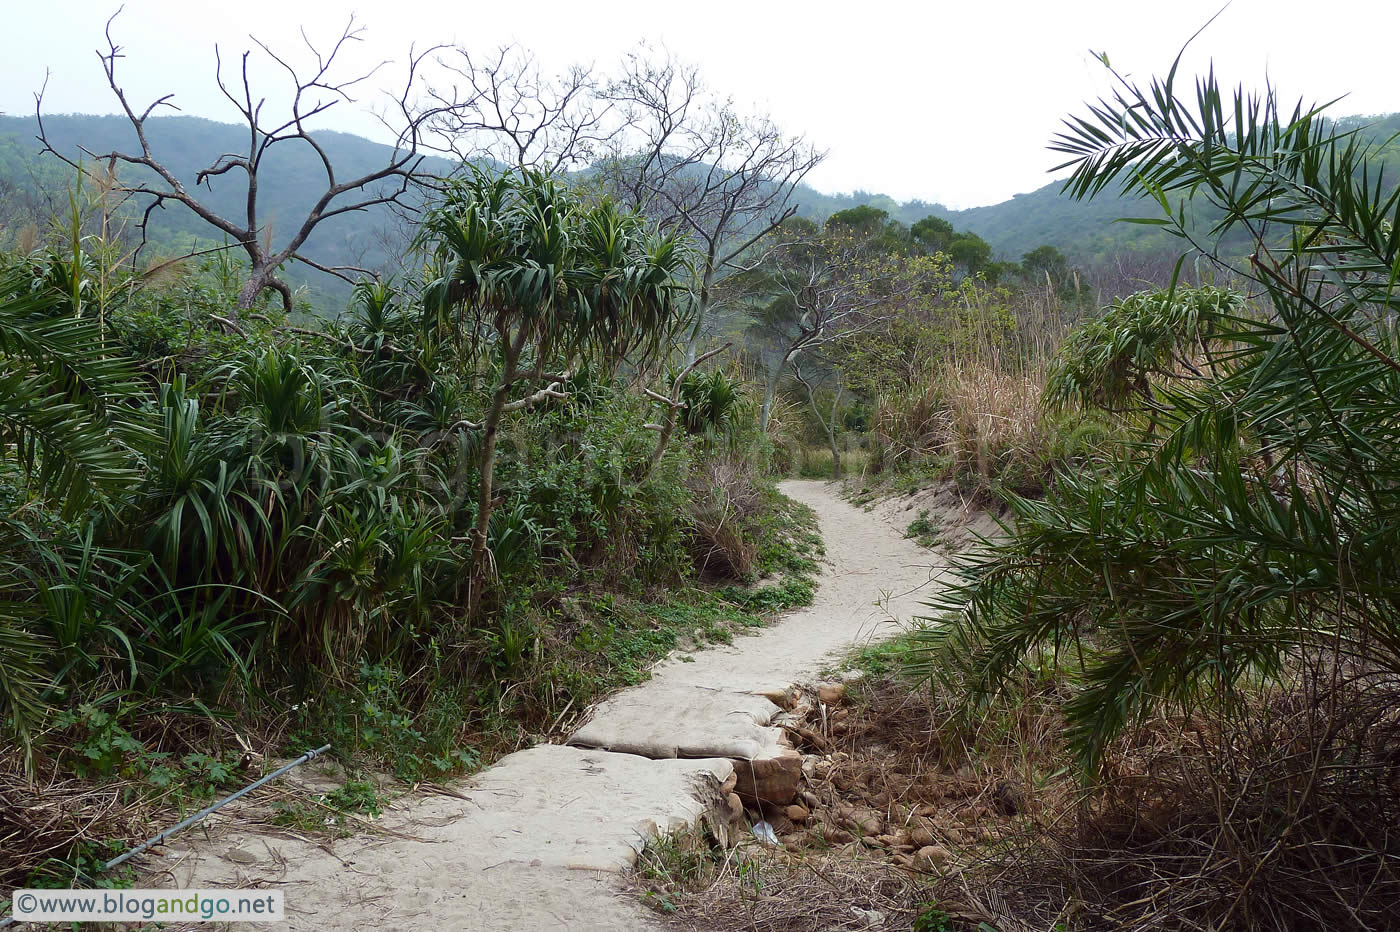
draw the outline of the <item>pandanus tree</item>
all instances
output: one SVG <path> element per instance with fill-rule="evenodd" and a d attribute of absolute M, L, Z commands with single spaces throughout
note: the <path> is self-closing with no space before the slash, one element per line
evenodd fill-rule
<path fill-rule="evenodd" d="M 568 396 L 569 382 L 583 366 L 607 374 L 624 362 L 642 365 L 668 347 L 684 317 L 684 290 L 676 280 L 688 261 L 685 246 L 677 236 L 659 233 L 638 216 L 607 202 L 589 202 L 548 174 L 527 170 L 500 175 L 474 169 L 470 176 L 450 183 L 440 204 L 426 214 L 417 243 L 431 256 L 432 272 L 424 294 L 427 320 L 466 347 L 489 379 L 489 396 L 481 422 L 463 425 L 478 433 L 479 480 L 471 546 L 470 612 L 475 616 L 493 572 L 488 530 L 495 501 L 494 470 L 498 440 L 504 420 L 513 413 Z"/>

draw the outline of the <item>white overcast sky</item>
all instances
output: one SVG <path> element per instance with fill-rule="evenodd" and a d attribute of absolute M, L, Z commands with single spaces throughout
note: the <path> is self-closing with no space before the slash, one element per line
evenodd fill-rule
<path fill-rule="evenodd" d="M 640 40 L 662 45 L 699 66 L 710 86 L 752 108 L 769 111 L 785 129 L 806 134 L 830 155 L 808 180 L 824 192 L 866 190 L 964 207 L 993 203 L 1044 184 L 1055 157 L 1044 148 L 1063 116 L 1105 88 L 1103 68 L 1088 52 L 1106 50 L 1115 66 L 1143 77 L 1163 72 L 1182 43 L 1220 9 L 1222 0 L 1057 0 L 770 2 L 543 2 L 539 0 L 375 0 L 350 3 L 285 0 L 128 0 L 114 33 L 130 56 L 121 66 L 133 104 L 171 91 L 184 112 L 229 121 L 237 118 L 213 83 L 213 47 L 241 52 L 251 33 L 275 48 L 292 48 L 301 25 L 314 37 L 333 38 L 352 10 L 369 29 L 358 53 L 363 59 L 402 59 L 410 43 L 454 42 L 483 51 L 514 41 L 533 50 L 544 65 L 560 70 L 575 61 L 609 63 Z M 1400 32 L 1400 0 L 1235 0 L 1193 46 L 1185 69 L 1200 70 L 1211 58 L 1224 79 L 1256 86 L 1268 75 L 1288 99 L 1349 96 L 1332 111 L 1338 115 L 1400 111 L 1400 81 L 1394 52 Z M 0 41 L 0 112 L 31 113 L 33 92 L 51 70 L 47 109 L 53 112 L 114 112 L 95 56 L 105 20 L 117 4 L 90 0 L 28 0 L 9 4 Z M 369 133 L 372 123 L 347 109 L 329 122 L 337 128 Z"/>

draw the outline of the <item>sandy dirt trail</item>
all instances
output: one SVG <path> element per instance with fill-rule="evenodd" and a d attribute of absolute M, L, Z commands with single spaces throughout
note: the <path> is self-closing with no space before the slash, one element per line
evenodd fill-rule
<path fill-rule="evenodd" d="M 781 730 L 771 724 L 781 709 L 769 699 L 790 685 L 810 680 L 840 652 L 898 631 L 894 622 L 916 614 L 939 582 L 940 558 L 901 536 L 912 504 L 885 505 L 869 513 L 846 502 L 825 482 L 789 481 L 781 490 L 817 511 L 827 556 L 815 603 L 734 644 L 671 658 L 657 665 L 652 680 L 603 701 L 566 745 L 542 745 L 509 755 L 490 768 L 439 793 L 415 793 L 396 802 L 376 823 L 377 830 L 332 842 L 240 825 L 237 810 L 166 848 L 147 885 L 273 887 L 285 894 L 287 921 L 266 927 L 284 930 L 360 929 L 417 930 L 654 929 L 646 909 L 617 893 L 620 877 L 649 837 L 694 823 L 723 804 L 718 788 L 740 767 L 791 751 L 781 747 Z"/>

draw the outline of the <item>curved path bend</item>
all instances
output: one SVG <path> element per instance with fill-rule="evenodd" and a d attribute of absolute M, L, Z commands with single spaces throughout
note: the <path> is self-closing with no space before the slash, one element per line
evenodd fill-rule
<path fill-rule="evenodd" d="M 812 679 L 834 656 L 898 630 L 893 623 L 916 614 L 939 580 L 938 555 L 905 540 L 899 529 L 910 517 L 887 506 L 870 513 L 848 504 L 826 482 L 788 481 L 781 491 L 816 510 L 827 555 L 815 601 L 748 638 L 660 662 L 649 681 L 602 701 L 566 745 L 541 745 L 512 754 L 443 793 L 416 793 L 395 803 L 376 824 L 379 830 L 335 841 L 318 841 L 240 828 L 234 815 L 167 848 L 147 887 L 163 880 L 181 887 L 268 886 L 284 891 L 287 921 L 267 926 L 285 931 L 334 929 L 426 930 L 652 929 L 650 914 L 633 900 L 617 896 L 618 880 L 649 837 L 695 823 L 718 799 L 718 788 L 734 774 L 736 765 L 778 754 L 780 729 L 771 725 L 786 687 Z"/>

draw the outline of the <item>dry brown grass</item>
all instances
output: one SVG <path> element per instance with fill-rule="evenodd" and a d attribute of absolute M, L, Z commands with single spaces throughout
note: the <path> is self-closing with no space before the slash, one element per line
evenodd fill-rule
<path fill-rule="evenodd" d="M 1003 471 L 1026 473 L 1049 461 L 1047 450 L 1049 439 L 1040 402 L 1043 381 L 1036 376 L 987 367 L 959 368 L 949 374 L 947 393 L 948 409 L 945 445 L 952 457 L 954 471 L 961 473 L 975 473 L 984 484 L 990 484 L 996 473 Z"/>
<path fill-rule="evenodd" d="M 1262 692 L 1232 715 L 1157 718 L 1113 745 L 1101 781 L 1084 789 L 1067 767 L 1058 708 L 1066 696 L 1059 682 L 1027 680 L 978 723 L 956 719 L 950 701 L 884 678 L 857 688 L 845 708 L 808 711 L 794 735 L 810 756 L 801 799 L 810 816 L 798 825 L 776 811 L 748 814 L 772 822 L 785 845 L 773 849 L 749 839 L 736 852 L 710 846 L 708 868 L 690 875 L 662 871 L 642 880 L 649 902 L 674 906 L 673 924 L 692 929 L 908 929 L 916 916 L 935 909 L 949 932 L 975 932 L 984 923 L 1000 932 L 1234 930 L 1400 930 L 1400 685 L 1374 676 L 1343 679 L 1334 672 L 1303 677 L 1291 688 Z M 919 857 L 930 840 L 937 858 Z M 883 917 L 866 927 L 872 909 Z"/>
<path fill-rule="evenodd" d="M 782 848 L 760 848 L 757 842 L 748 842 L 719 857 L 702 855 L 714 864 L 705 872 L 686 876 L 672 873 L 677 855 L 646 851 L 640 864 L 645 877 L 636 894 L 667 919 L 669 925 L 706 932 L 749 931 L 770 932 L 835 931 L 839 929 L 910 929 L 921 910 L 921 885 L 916 878 L 877 859 L 812 852 L 796 856 Z M 687 836 L 679 845 L 705 844 Z"/>
<path fill-rule="evenodd" d="M 1013 484 L 1020 485 L 1046 472 L 1050 460 L 1049 447 L 1052 439 L 1040 401 L 1044 376 L 1039 370 L 1000 366 L 993 358 L 967 360 L 934 372 L 922 393 L 912 397 L 887 397 L 880 399 L 875 413 L 874 436 L 883 468 L 904 468 L 935 461 L 952 475 L 975 480 L 985 486 L 1002 477 L 1015 477 Z"/>
<path fill-rule="evenodd" d="M 691 512 L 695 533 L 695 563 L 703 578 L 747 579 L 753 574 L 757 560 L 757 546 L 746 530 L 762 507 L 762 492 L 754 464 L 745 457 L 730 455 L 723 457 L 708 457 L 700 463 L 690 481 L 693 494 Z"/>
<path fill-rule="evenodd" d="M 8 769 L 0 773 L 0 861 L 0 889 L 22 887 L 38 873 L 65 874 L 76 853 L 86 848 L 104 851 L 113 843 L 140 840 L 152 823 L 152 806 L 133 800 L 132 786 L 122 781 L 110 781 L 99 784 L 73 779 L 56 780 L 43 785 L 29 782 L 20 771 Z"/>
<path fill-rule="evenodd" d="M 1261 693 L 1226 716 L 1217 711 L 1192 718 L 1159 719 L 1114 746 L 1101 782 L 1079 800 L 1009 846 L 985 852 L 957 876 L 944 878 L 934 891 L 941 899 L 993 914 L 998 930 L 1063 928 L 1081 930 L 1379 930 L 1400 928 L 1400 685 L 1368 676 L 1346 681 L 1312 674 L 1288 689 Z"/>

